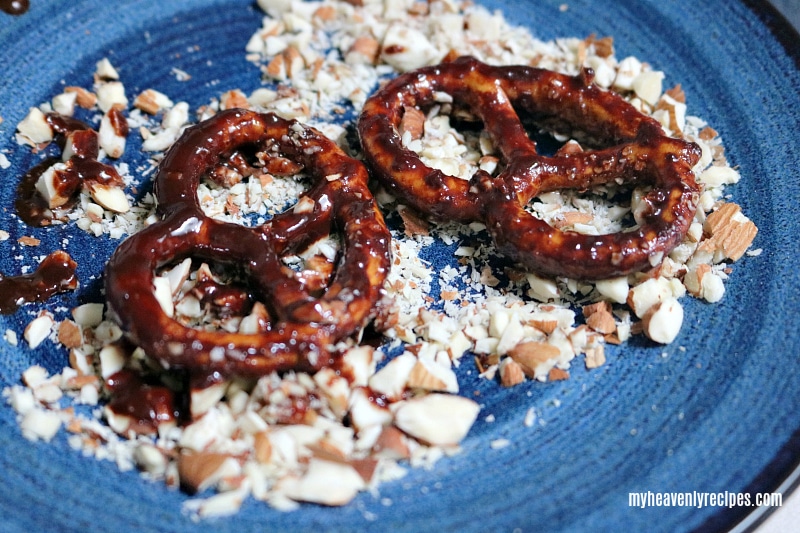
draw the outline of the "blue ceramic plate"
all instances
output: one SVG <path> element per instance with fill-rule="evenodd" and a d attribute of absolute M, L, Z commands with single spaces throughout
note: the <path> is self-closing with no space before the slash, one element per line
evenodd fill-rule
<path fill-rule="evenodd" d="M 306 507 L 285 515 L 251 500 L 233 517 L 195 524 L 180 511 L 186 496 L 72 451 L 62 434 L 49 444 L 27 442 L 21 435 L 11 408 L 0 406 L 0 528 L 4 531 L 347 531 L 507 531 L 520 530 L 653 531 L 726 530 L 754 510 L 742 507 L 629 507 L 629 492 L 762 492 L 775 490 L 794 468 L 800 456 L 800 277 L 797 272 L 800 193 L 799 37 L 767 7 L 719 0 L 691 3 L 631 0 L 571 0 L 562 12 L 562 0 L 486 0 L 488 7 L 503 9 L 512 21 L 528 25 L 538 37 L 614 35 L 617 57 L 635 55 L 667 73 L 666 87 L 680 82 L 688 96 L 691 113 L 703 117 L 722 134 L 730 161 L 741 169 L 743 180 L 728 191 L 760 228 L 756 243 L 765 253 L 736 264 L 723 302 L 712 306 L 687 298 L 685 325 L 677 342 L 663 348 L 635 341 L 608 352 L 608 364 L 589 373 L 576 364 L 569 381 L 549 384 L 530 383 L 512 390 L 466 375 L 471 365 L 462 365 L 462 391 L 479 393 L 484 409 L 458 456 L 441 461 L 431 470 L 414 470 L 403 480 L 382 486 L 379 498 L 366 493 L 344 508 Z M 104 55 L 120 68 L 130 95 L 152 86 L 200 106 L 223 88 L 255 89 L 259 84 L 258 69 L 243 58 L 245 41 L 260 25 L 260 13 L 250 0 L 88 1 L 65 2 L 33 0 L 29 13 L 21 17 L 0 16 L 0 147 L 13 165 L 0 172 L 0 226 L 12 235 L 0 245 L 0 272 L 14 273 L 66 239 L 80 266 L 81 291 L 51 300 L 50 308 L 98 300 L 103 264 L 117 242 L 90 237 L 70 227 L 30 230 L 13 217 L 14 186 L 36 158 L 14 142 L 14 129 L 28 109 L 60 92 L 64 84 L 90 84 L 83 78 Z M 18 383 L 21 372 L 35 362 L 57 372 L 65 363 L 64 353 L 45 347 L 32 351 L 0 342 L 0 387 Z M 31 316 L 28 309 L 0 318 L 0 329 L 21 331 Z M 15 239 L 28 233 L 42 239 L 40 248 L 20 248 Z M 529 406 L 536 409 L 540 422 L 529 429 L 521 423 Z M 174 66 L 193 74 L 190 82 L 179 82 L 169 71 Z M 511 446 L 492 450 L 490 440 L 508 438 Z"/>

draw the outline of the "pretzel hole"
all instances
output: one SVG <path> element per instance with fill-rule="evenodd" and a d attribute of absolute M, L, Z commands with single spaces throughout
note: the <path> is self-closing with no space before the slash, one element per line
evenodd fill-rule
<path fill-rule="evenodd" d="M 464 109 L 454 106 L 450 103 L 438 103 L 420 108 L 414 107 L 405 107 L 399 128 L 399 132 L 404 146 L 418 155 L 423 163 L 448 175 L 469 180 L 479 168 L 493 176 L 502 171 L 500 158 L 490 137 L 483 127 L 482 121 Z"/>
<path fill-rule="evenodd" d="M 231 153 L 221 155 L 218 162 L 200 181 L 197 191 L 198 200 L 203 211 L 209 217 L 250 227 L 263 224 L 276 214 L 295 207 L 302 194 L 310 188 L 311 181 L 303 171 L 303 166 L 278 151 L 276 146 L 241 146 Z"/>
<path fill-rule="evenodd" d="M 248 283 L 246 274 L 232 264 L 219 264 L 215 262 L 205 262 L 199 259 L 188 258 L 178 262 L 169 263 L 157 271 L 154 290 L 161 307 L 167 314 L 184 326 L 198 329 L 234 332 L 239 331 L 247 317 L 255 313 L 259 315 L 250 319 L 258 325 L 258 331 L 266 331 L 271 316 L 264 304 L 257 302 Z"/>
<path fill-rule="evenodd" d="M 589 235 L 599 235 L 635 231 L 643 224 L 643 215 L 648 206 L 644 199 L 653 187 L 643 185 L 635 186 L 628 183 L 617 184 L 612 183 L 596 186 L 587 190 L 565 189 L 543 193 L 533 198 L 524 208 L 534 216 L 546 222 L 551 226 L 562 231 L 569 231 Z"/>
<path fill-rule="evenodd" d="M 493 176 L 500 174 L 506 166 L 494 141 L 484 127 L 484 122 L 467 107 L 456 102 L 444 102 L 417 107 L 404 107 L 399 129 L 403 145 L 417 154 L 423 163 L 450 176 L 468 180 L 480 169 Z M 614 144 L 608 141 L 603 142 L 577 130 L 573 131 L 566 125 L 544 117 L 535 117 L 520 110 L 520 119 L 529 139 L 535 144 L 537 153 L 543 156 L 550 156 L 588 149 L 601 149 Z M 440 95 L 439 99 L 446 100 L 449 95 Z"/>
<path fill-rule="evenodd" d="M 294 274 L 311 296 L 318 298 L 322 296 L 330 284 L 339 262 L 342 243 L 339 234 L 330 234 L 312 243 L 304 250 L 298 253 L 282 256 L 282 261 Z"/>

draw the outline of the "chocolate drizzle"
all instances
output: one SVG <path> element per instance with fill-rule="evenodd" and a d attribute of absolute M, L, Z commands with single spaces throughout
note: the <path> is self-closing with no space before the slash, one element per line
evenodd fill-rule
<path fill-rule="evenodd" d="M 117 187 L 123 187 L 125 182 L 113 166 L 99 161 L 99 145 L 97 132 L 80 120 L 55 113 L 48 113 L 45 118 L 55 134 L 55 141 L 62 151 L 68 150 L 68 154 L 59 158 L 53 157 L 46 159 L 28 171 L 20 180 L 15 201 L 15 208 L 20 218 L 27 224 L 34 227 L 43 227 L 51 224 L 53 220 L 61 218 L 64 212 L 75 206 L 80 189 L 88 190 L 97 185 Z M 52 186 L 55 197 L 48 201 L 42 194 L 37 185 L 41 177 L 57 164 L 61 164 L 53 170 Z M 116 110 L 108 115 L 113 117 L 114 127 L 120 135 L 128 133 L 127 124 L 120 111 Z"/>
<path fill-rule="evenodd" d="M 34 302 L 41 302 L 58 293 L 76 289 L 78 285 L 78 280 L 76 274 L 77 265 L 65 251 L 55 251 L 45 258 L 33 274 L 6 277 L 0 274 L 0 314 L 11 314 L 24 304 Z"/>

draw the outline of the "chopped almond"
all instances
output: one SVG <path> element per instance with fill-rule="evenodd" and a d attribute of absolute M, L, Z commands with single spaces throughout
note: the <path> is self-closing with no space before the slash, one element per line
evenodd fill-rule
<path fill-rule="evenodd" d="M 68 348 L 75 348 L 81 346 L 83 343 L 81 328 L 74 322 L 70 320 L 63 320 L 58 327 L 58 339 L 61 344 Z"/>
<path fill-rule="evenodd" d="M 97 103 L 97 96 L 93 93 L 81 87 L 75 86 L 69 86 L 64 89 L 65 93 L 76 93 L 76 103 L 81 107 L 85 109 L 92 109 Z"/>
<path fill-rule="evenodd" d="M 424 113 L 415 107 L 411 106 L 405 106 L 403 109 L 403 114 L 399 129 L 401 135 L 408 133 L 413 141 L 422 138 L 424 130 L 425 117 Z"/>
<path fill-rule="evenodd" d="M 509 357 L 502 360 L 499 366 L 500 377 L 501 379 L 501 384 L 506 387 L 510 387 L 521 383 L 525 381 L 525 376 L 521 366 L 512 358 Z"/>
<path fill-rule="evenodd" d="M 411 237 L 418 235 L 429 235 L 430 224 L 413 210 L 404 206 L 399 206 L 398 211 L 403 221 L 405 229 L 404 233 L 406 236 Z"/>
<path fill-rule="evenodd" d="M 732 261 L 736 261 L 743 256 L 752 243 L 758 231 L 754 223 L 742 214 L 740 206 L 733 203 L 722 203 L 718 209 L 708 215 L 704 225 L 704 230 L 714 244 L 716 249 Z"/>
<path fill-rule="evenodd" d="M 536 370 L 540 365 L 558 357 L 560 355 L 560 351 L 557 347 L 550 344 L 532 341 L 526 341 L 517 345 L 508 352 L 508 355 L 519 364 L 523 371 L 528 377 L 533 378 L 536 376 Z"/>

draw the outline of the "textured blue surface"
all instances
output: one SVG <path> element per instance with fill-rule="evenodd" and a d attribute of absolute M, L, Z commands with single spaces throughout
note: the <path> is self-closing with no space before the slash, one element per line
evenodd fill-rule
<path fill-rule="evenodd" d="M 415 470 L 402 480 L 382 486 L 380 496 L 362 495 L 351 505 L 335 509 L 312 506 L 284 515 L 250 500 L 238 516 L 196 524 L 180 513 L 185 496 L 71 451 L 62 434 L 52 444 L 32 444 L 22 438 L 10 408 L 0 405 L 0 530 L 5 531 L 355 531 L 534 531 L 655 531 L 726 530 L 747 513 L 748 509 L 628 508 L 629 491 L 766 491 L 774 489 L 800 459 L 800 277 L 797 271 L 800 192 L 800 157 L 798 41 L 766 8 L 719 0 L 694 2 L 688 11 L 683 1 L 571 0 L 565 13 L 559 10 L 562 0 L 532 1 L 493 0 L 486 5 L 504 9 L 509 19 L 529 26 L 538 37 L 614 35 L 617 56 L 637 55 L 667 73 L 666 85 L 683 84 L 691 113 L 707 119 L 723 136 L 729 158 L 745 178 L 729 191 L 761 229 L 755 244 L 765 252 L 736 264 L 723 302 L 712 306 L 687 299 L 685 327 L 675 344 L 659 348 L 638 340 L 608 352 L 608 364 L 589 373 L 576 364 L 569 381 L 545 385 L 531 382 L 508 391 L 477 377 L 471 363 L 460 366 L 463 393 L 478 392 L 484 410 L 457 457 L 441 461 L 431 471 Z M 0 172 L 0 225 L 12 238 L 0 244 L 0 271 L 12 275 L 67 237 L 80 265 L 81 291 L 51 301 L 54 308 L 97 299 L 103 263 L 117 243 L 91 237 L 69 227 L 31 231 L 12 217 L 14 190 L 19 174 L 37 159 L 13 142 L 14 127 L 30 107 L 58 93 L 64 83 L 88 85 L 95 61 L 107 55 L 118 68 L 130 95 L 150 86 L 199 106 L 224 89 L 238 87 L 248 92 L 259 85 L 258 69 L 244 60 L 243 45 L 260 23 L 260 13 L 247 1 L 189 0 L 108 2 L 33 0 L 30 13 L 20 18 L 0 16 L 0 117 L 0 145 L 14 166 Z M 35 362 L 59 371 L 66 356 L 46 345 L 34 352 L 0 342 L 0 387 L 18 382 L 21 371 Z M 0 318 L 0 328 L 20 331 L 31 317 L 28 309 Z M 44 240 L 39 249 L 19 248 L 15 239 L 29 233 Z M 523 419 L 529 407 L 535 407 L 542 424 L 524 428 Z M 193 75 L 191 82 L 177 82 L 169 69 L 178 67 Z M 492 450 L 489 441 L 503 437 L 512 442 L 507 448 Z M 783 35 L 794 49 L 783 48 L 775 35 Z M 436 260 L 449 262 L 452 258 L 444 252 Z"/>

